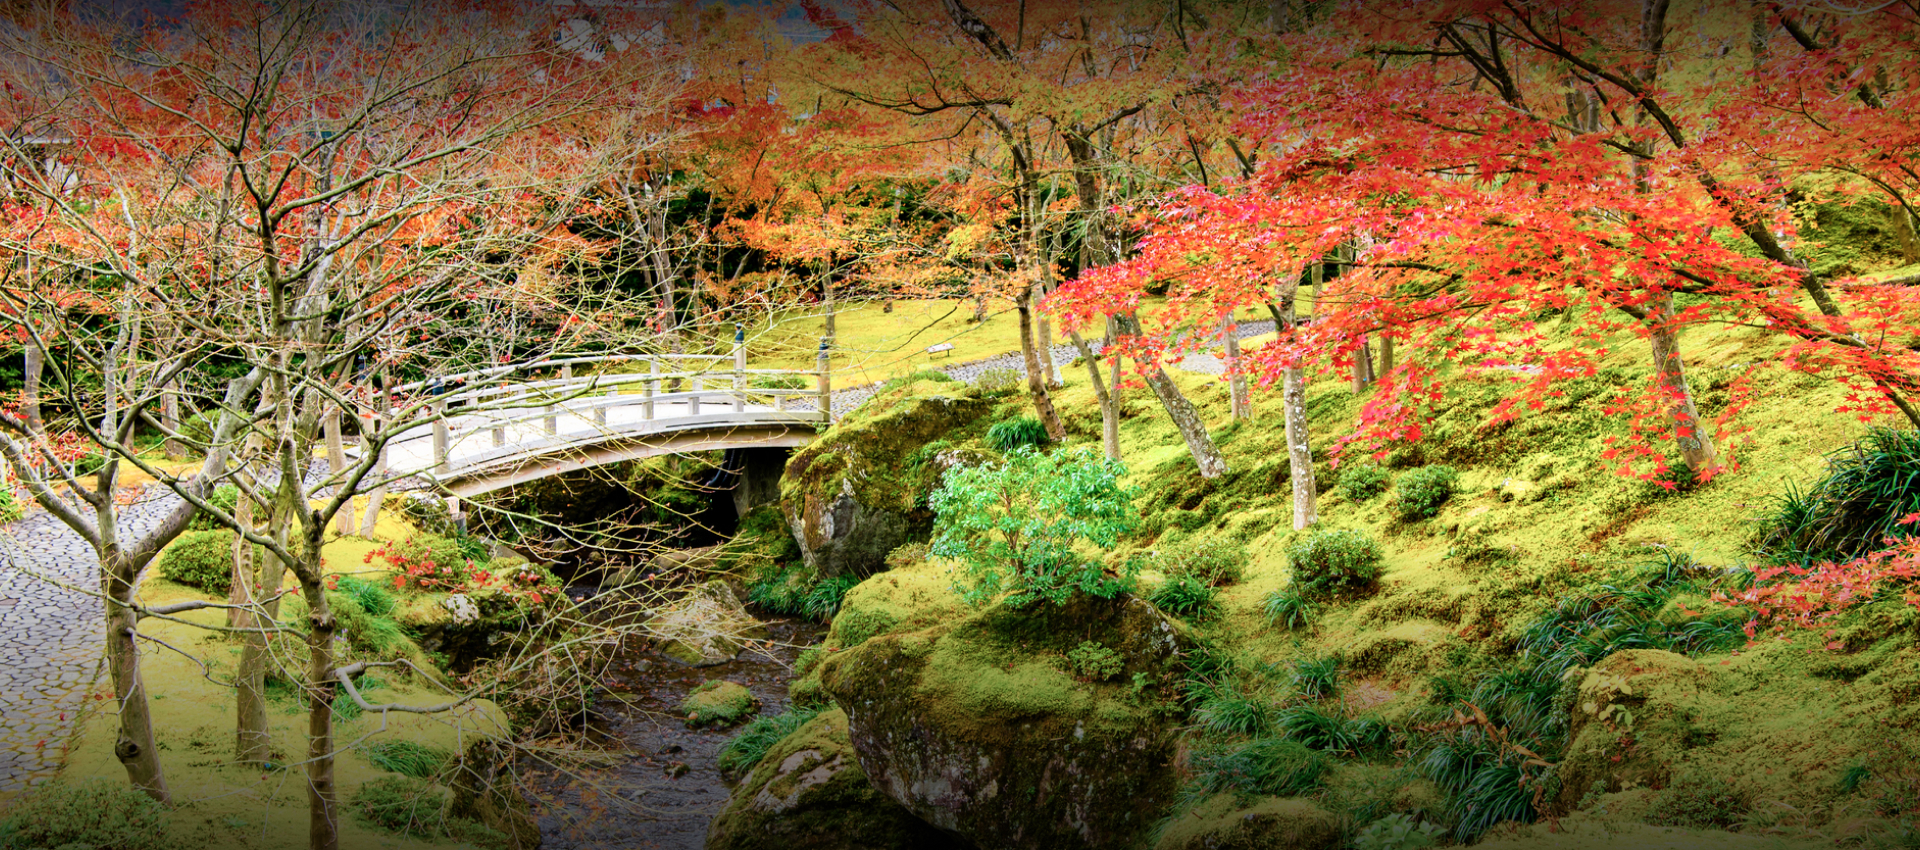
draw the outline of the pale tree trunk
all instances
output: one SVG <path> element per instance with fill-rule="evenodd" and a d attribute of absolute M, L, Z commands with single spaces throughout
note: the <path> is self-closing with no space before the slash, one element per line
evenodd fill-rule
<path fill-rule="evenodd" d="M 122 764 L 132 785 L 163 804 L 171 805 L 171 799 L 158 758 L 153 733 L 151 712 L 140 668 L 140 654 L 136 638 L 137 614 L 133 607 L 139 565 L 130 563 L 120 552 L 101 551 L 101 587 L 108 599 L 105 604 L 107 666 L 116 701 L 119 728 L 113 749 L 115 756 Z"/>
<path fill-rule="evenodd" d="M 263 632 L 244 632 L 241 656 L 236 671 L 236 759 L 239 764 L 255 767 L 263 766 L 271 759 L 272 749 L 265 681 L 272 654 L 268 636 Z M 242 540 L 247 562 L 255 568 L 249 570 L 248 580 L 258 593 L 249 593 L 246 603 L 249 607 L 240 628 L 255 629 L 269 628 L 277 621 L 280 593 L 285 569 L 276 556 L 268 552 L 255 562 L 253 544 Z"/>
<path fill-rule="evenodd" d="M 42 416 L 40 383 L 44 370 L 44 352 L 40 345 L 31 338 L 26 342 L 23 370 L 22 413 L 29 430 L 36 434 L 44 432 L 44 421 Z"/>
<path fill-rule="evenodd" d="M 232 607 L 227 610 L 227 625 L 231 628 L 247 628 L 252 615 L 238 607 L 252 604 L 254 600 L 254 589 L 259 583 L 252 557 L 253 547 L 242 537 L 237 534 L 230 548 L 232 563 L 230 588 L 228 602 Z M 243 493 L 236 500 L 234 515 L 237 525 L 244 528 L 252 527 L 252 501 Z"/>
<path fill-rule="evenodd" d="M 1227 463 L 1213 442 L 1200 414 L 1158 364 L 1146 361 L 1136 361 L 1140 367 L 1144 378 L 1183 437 L 1203 478 L 1216 478 L 1228 472 Z M 1142 332 L 1136 316 L 1128 313 L 1116 317 L 1117 332 L 1122 335 L 1140 336 Z"/>
<path fill-rule="evenodd" d="M 388 488 L 385 479 L 389 471 L 389 452 L 384 443 L 379 451 L 372 474 L 377 484 L 368 495 L 360 532 L 362 537 L 373 538 Z M 376 416 L 384 413 L 393 393 L 393 379 L 391 373 L 383 371 L 380 377 L 382 405 L 376 411 Z M 374 419 L 374 429 L 380 428 L 381 419 Z M 350 502 L 342 511 L 342 515 L 350 513 Z M 368 433 L 378 433 L 370 428 Z"/>
<path fill-rule="evenodd" d="M 328 454 L 328 461 L 331 472 L 336 473 L 346 468 L 346 464 L 342 439 L 342 411 L 336 410 L 326 416 L 324 422 L 324 437 Z M 353 535 L 354 527 L 351 503 L 348 503 L 335 517 L 336 531 L 341 536 Z"/>
<path fill-rule="evenodd" d="M 1282 393 L 1285 436 L 1288 447 L 1294 530 L 1303 529 L 1317 522 L 1317 484 L 1312 463 L 1310 434 L 1305 404 L 1306 381 L 1303 368 L 1296 365 L 1284 370 Z M 1294 279 L 1275 286 L 1278 305 L 1268 305 L 1276 317 L 1276 330 L 1290 329 L 1296 325 L 1298 280 Z M 1318 264 L 1313 267 L 1312 278 L 1316 282 L 1322 278 Z"/>
<path fill-rule="evenodd" d="M 1380 345 L 1380 365 L 1374 376 L 1376 382 L 1385 378 L 1395 368 L 1395 344 L 1391 335 L 1383 332 L 1379 335 Z"/>
<path fill-rule="evenodd" d="M 1053 404 L 1040 368 L 1033 341 L 1032 289 L 1025 289 L 1016 296 L 1016 305 L 1019 318 L 1022 350 L 1029 392 L 1037 413 L 1051 440 L 1058 441 L 1064 439 L 1065 432 Z"/>
<path fill-rule="evenodd" d="M 1035 326 L 1036 336 L 1035 345 L 1043 377 L 1050 389 L 1062 386 L 1053 356 L 1053 337 L 1049 320 L 1043 311 L 1036 316 Z M 1033 302 L 1037 304 L 1046 294 L 1046 271 L 1042 269 L 1034 288 Z"/>
<path fill-rule="evenodd" d="M 1659 386 L 1674 426 L 1674 440 L 1682 458 L 1695 475 L 1720 466 L 1720 459 L 1712 439 L 1701 423 L 1686 377 L 1679 344 L 1679 329 L 1673 325 L 1674 311 L 1671 294 L 1663 294 L 1648 304 L 1649 338 Z"/>
<path fill-rule="evenodd" d="M 1100 370 L 1098 358 L 1084 339 L 1075 331 L 1069 331 L 1069 336 L 1086 365 L 1102 416 L 1103 448 L 1106 457 L 1113 460 L 1121 460 L 1121 455 L 1118 437 L 1118 399 L 1107 388 Z"/>
<path fill-rule="evenodd" d="M 1360 338 L 1358 347 L 1352 356 L 1351 381 L 1351 390 L 1356 394 L 1363 393 L 1373 380 L 1372 371 L 1372 354 L 1367 335 L 1362 334 Z"/>
<path fill-rule="evenodd" d="M 1237 335 L 1237 321 L 1230 313 L 1223 321 L 1222 331 L 1225 342 L 1226 363 L 1229 377 L 1231 417 L 1237 421 L 1252 420 L 1252 409 L 1247 379 L 1242 368 L 1240 344 Z"/>
<path fill-rule="evenodd" d="M 310 817 L 309 850 L 335 850 L 339 847 L 337 794 L 335 779 L 332 702 L 337 689 L 333 674 L 333 641 L 338 626 L 326 600 L 324 587 L 320 582 L 317 562 L 299 569 L 302 590 L 310 605 L 308 644 L 310 657 L 305 686 L 309 706 L 307 782 L 309 791 Z M 304 555 L 318 561 L 318 541 L 308 540 L 312 548 Z"/>
<path fill-rule="evenodd" d="M 825 310 L 823 335 L 830 340 L 837 338 L 836 321 L 835 287 L 832 273 L 828 272 L 824 277 L 823 284 L 824 304 Z"/>
<path fill-rule="evenodd" d="M 179 401 L 177 395 L 171 391 L 171 387 L 161 387 L 164 394 L 161 405 L 161 423 L 167 431 L 178 433 L 181 426 Z M 168 436 L 163 443 L 163 453 L 170 460 L 178 461 L 185 458 L 187 454 L 185 446 L 177 439 Z"/>

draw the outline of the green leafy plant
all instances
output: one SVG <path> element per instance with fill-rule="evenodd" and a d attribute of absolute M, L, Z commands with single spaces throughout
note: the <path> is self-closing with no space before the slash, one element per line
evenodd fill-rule
<path fill-rule="evenodd" d="M 1920 532 L 1920 525 L 1900 523 L 1901 518 L 1920 511 L 1920 431 L 1879 427 L 1870 429 L 1861 440 L 1828 456 L 1825 476 L 1807 489 L 1789 488 L 1758 521 L 1752 544 L 1757 551 L 1777 563 L 1808 564 L 1827 560 L 1846 561 L 1885 547 L 1885 538 L 1904 539 Z"/>
<path fill-rule="evenodd" d="M 1108 575 L 1099 562 L 1080 555 L 1075 546 L 1106 550 L 1139 525 L 1131 490 L 1121 485 L 1124 465 L 1086 450 L 1043 454 L 1029 446 L 1010 451 L 1002 462 L 949 469 L 930 502 L 937 516 L 932 553 L 958 562 L 967 579 L 960 588 L 963 597 L 975 605 L 1005 593 L 1007 605 L 1017 607 L 1042 599 L 1062 605 L 1078 593 L 1110 598 L 1131 586 L 1131 565 L 1125 575 Z"/>
<path fill-rule="evenodd" d="M 718 755 L 718 763 L 723 772 L 733 775 L 740 775 L 752 769 L 776 743 L 818 716 L 827 707 L 823 705 L 793 707 L 781 714 L 761 716 L 744 725 L 740 732 L 723 745 Z"/>
<path fill-rule="evenodd" d="M 1390 482 L 1390 477 L 1386 470 L 1370 462 L 1359 462 L 1351 465 L 1341 471 L 1338 486 L 1342 496 L 1352 502 L 1362 502 L 1370 500 L 1386 490 Z"/>
<path fill-rule="evenodd" d="M 1437 845 L 1446 831 L 1441 827 L 1404 813 L 1392 813 L 1360 830 L 1354 838 L 1353 847 L 1357 850 L 1423 850 Z"/>
<path fill-rule="evenodd" d="M 332 589 L 353 600 L 367 614 L 376 617 L 388 617 L 394 609 L 396 601 L 392 591 L 386 584 L 378 583 L 354 576 L 339 576 L 333 579 Z"/>
<path fill-rule="evenodd" d="M 1379 545 L 1363 531 L 1345 529 L 1313 532 L 1287 546 L 1286 553 L 1292 567 L 1294 586 L 1307 594 L 1324 596 L 1369 590 L 1376 584 L 1383 556 Z"/>
<path fill-rule="evenodd" d="M 238 488 L 233 485 L 220 485 L 208 494 L 205 501 L 231 516 L 236 510 L 240 496 Z M 191 530 L 202 531 L 220 530 L 226 528 L 217 521 L 212 514 L 202 511 L 197 511 L 187 527 Z"/>
<path fill-rule="evenodd" d="M 848 591 L 857 585 L 860 580 L 857 576 L 843 575 L 820 580 L 811 586 L 806 592 L 800 604 L 800 614 L 817 620 L 830 620 L 837 614 Z"/>
<path fill-rule="evenodd" d="M 1194 721 L 1200 728 L 1217 734 L 1228 735 L 1261 736 L 1270 732 L 1275 712 L 1269 703 L 1232 686 L 1220 686 L 1212 689 L 1194 710 Z"/>
<path fill-rule="evenodd" d="M 237 535 L 228 529 L 184 533 L 162 552 L 157 565 L 161 575 L 170 581 L 197 588 L 215 594 L 225 594 L 230 590 L 234 563 L 232 547 Z"/>
<path fill-rule="evenodd" d="M 32 790 L 12 801 L 4 823 L 0 823 L 0 847 L 107 850 L 166 850 L 176 846 L 165 806 L 123 782 L 95 779 L 78 785 L 56 781 Z"/>
<path fill-rule="evenodd" d="M 1190 577 L 1214 586 L 1230 585 L 1239 581 L 1243 574 L 1248 557 L 1245 545 L 1229 538 L 1210 535 L 1203 535 L 1182 539 L 1157 549 L 1152 560 L 1153 565 L 1169 577 Z"/>
<path fill-rule="evenodd" d="M 1209 619 L 1218 613 L 1217 588 L 1195 577 L 1183 575 L 1171 578 L 1153 590 L 1148 600 L 1165 612 L 1188 620 L 1202 620 Z"/>
<path fill-rule="evenodd" d="M 1023 446 L 1041 446 L 1046 444 L 1049 440 L 1045 427 L 1037 418 L 1029 416 L 1021 416 L 994 423 L 985 434 L 987 444 L 997 451 L 1004 452 Z"/>
<path fill-rule="evenodd" d="M 1304 697 L 1317 699 L 1335 697 L 1339 694 L 1342 659 L 1337 654 L 1314 659 L 1296 660 L 1292 665 L 1292 683 L 1297 693 Z"/>
<path fill-rule="evenodd" d="M 1069 668 L 1079 677 L 1088 681 L 1103 681 L 1119 675 L 1124 669 L 1124 660 L 1118 652 L 1095 641 L 1084 641 L 1067 653 Z"/>
<path fill-rule="evenodd" d="M 436 777 L 452 758 L 452 753 L 443 749 L 405 740 L 392 740 L 373 743 L 363 749 L 369 762 L 380 769 L 419 779 Z"/>
<path fill-rule="evenodd" d="M 1197 751 L 1192 758 L 1194 777 L 1183 796 L 1192 797 L 1227 792 L 1248 798 L 1258 796 L 1300 796 L 1318 789 L 1331 763 L 1324 754 L 1296 742 L 1270 738 L 1262 738 L 1241 744 Z"/>
<path fill-rule="evenodd" d="M 10 487 L 0 486 L 0 522 L 16 522 L 25 515 L 25 506 L 22 500 L 16 496 L 14 490 Z"/>
<path fill-rule="evenodd" d="M 1290 586 L 1269 593 L 1263 601 L 1262 607 L 1270 625 L 1281 625 L 1289 629 L 1296 629 L 1310 625 L 1318 612 L 1312 600 L 1296 586 Z"/>
<path fill-rule="evenodd" d="M 1458 484 L 1458 472 L 1452 466 L 1435 465 L 1418 468 L 1403 474 L 1395 486 L 1395 512 L 1402 521 L 1413 521 L 1431 518 L 1436 515 L 1444 504 L 1452 498 Z"/>
<path fill-rule="evenodd" d="M 982 396 L 991 398 L 1009 396 L 1019 392 L 1024 379 L 1018 370 L 1006 368 L 990 368 L 981 370 L 974 380 L 973 385 Z"/>

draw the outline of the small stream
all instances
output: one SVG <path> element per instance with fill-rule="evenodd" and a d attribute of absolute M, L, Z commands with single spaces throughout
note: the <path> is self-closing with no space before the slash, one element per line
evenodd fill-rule
<path fill-rule="evenodd" d="M 763 715 L 785 711 L 791 666 L 800 649 L 820 640 L 825 627 L 804 621 L 769 620 L 772 650 L 747 649 L 733 662 L 706 668 L 688 668 L 641 644 L 621 650 L 612 677 L 603 682 L 601 712 L 591 733 L 612 754 L 605 767 L 572 777 L 543 765 L 523 764 L 522 772 L 530 781 L 545 850 L 701 850 L 709 824 L 725 804 L 729 791 L 716 764 L 719 750 L 739 728 L 689 730 L 677 712 L 688 691 L 710 679 L 726 679 L 746 686 L 761 700 Z"/>

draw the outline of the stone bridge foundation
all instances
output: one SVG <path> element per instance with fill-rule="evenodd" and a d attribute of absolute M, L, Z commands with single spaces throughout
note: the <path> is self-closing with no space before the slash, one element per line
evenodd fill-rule
<path fill-rule="evenodd" d="M 737 518 L 743 518 L 755 508 L 778 502 L 780 494 L 780 480 L 791 451 L 785 447 L 752 447 L 735 450 L 739 467 L 732 496 Z"/>

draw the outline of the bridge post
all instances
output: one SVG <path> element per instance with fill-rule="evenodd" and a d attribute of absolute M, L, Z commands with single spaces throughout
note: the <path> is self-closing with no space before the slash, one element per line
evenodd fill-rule
<path fill-rule="evenodd" d="M 830 358 L 829 347 L 831 337 L 821 337 L 816 366 L 819 390 L 818 405 L 821 423 L 830 426 L 833 421 L 831 407 L 831 375 L 829 369 Z"/>
<path fill-rule="evenodd" d="M 554 404 L 549 404 L 544 407 L 544 411 L 548 414 L 544 422 L 546 433 L 550 435 L 557 434 L 557 418 Z M 564 382 L 571 381 L 571 364 L 561 366 L 560 378 Z M 564 386 L 561 392 L 565 392 Z"/>
<path fill-rule="evenodd" d="M 650 420 L 654 418 L 655 408 L 653 399 L 658 390 L 659 361 L 655 359 L 649 359 L 649 366 L 650 380 L 643 382 L 644 400 L 642 404 L 643 419 Z"/>
<path fill-rule="evenodd" d="M 746 352 L 744 345 L 744 331 L 742 323 L 736 322 L 733 352 L 734 364 L 733 389 L 734 397 L 733 409 L 735 413 L 743 413 L 745 409 L 747 388 L 745 380 Z"/>
<path fill-rule="evenodd" d="M 433 434 L 432 441 L 436 469 L 445 468 L 448 462 L 450 438 L 449 427 L 445 417 L 447 412 L 445 401 L 436 401 L 432 409 L 436 417 L 433 424 Z"/>
<path fill-rule="evenodd" d="M 697 374 L 692 377 L 691 384 L 692 392 L 689 413 L 693 416 L 700 416 L 701 400 L 701 394 L 704 390 L 704 375 Z"/>

